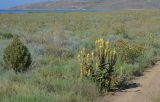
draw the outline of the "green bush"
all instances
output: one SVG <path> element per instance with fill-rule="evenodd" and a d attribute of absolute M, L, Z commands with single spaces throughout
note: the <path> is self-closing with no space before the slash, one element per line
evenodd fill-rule
<path fill-rule="evenodd" d="M 5 63 L 7 67 L 12 68 L 17 72 L 21 72 L 27 70 L 27 69 L 30 65 L 32 61 L 31 60 L 31 55 L 27 48 L 20 40 L 17 36 L 15 38 L 14 36 L 12 43 L 4 50 L 4 54 L 3 58 Z"/>

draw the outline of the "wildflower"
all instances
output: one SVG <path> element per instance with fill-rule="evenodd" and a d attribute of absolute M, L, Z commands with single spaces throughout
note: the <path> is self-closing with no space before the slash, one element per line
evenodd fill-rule
<path fill-rule="evenodd" d="M 80 57 L 80 53 L 78 56 L 78 60 Z"/>
<path fill-rule="evenodd" d="M 114 48 L 113 50 L 113 54 L 115 55 L 116 54 L 116 50 Z"/>
<path fill-rule="evenodd" d="M 88 52 L 87 57 L 88 58 L 89 58 L 90 54 Z"/>
<path fill-rule="evenodd" d="M 105 41 L 101 38 L 100 41 L 101 42 Z"/>
<path fill-rule="evenodd" d="M 108 46 L 109 44 L 108 40 L 107 42 L 106 40 L 105 45 Z"/>
<path fill-rule="evenodd" d="M 91 74 L 91 70 L 89 69 L 87 74 L 88 74 L 89 77 Z"/>
<path fill-rule="evenodd" d="M 91 54 L 92 58 L 93 61 L 94 55 L 93 51 Z"/>
<path fill-rule="evenodd" d="M 96 70 L 100 69 L 99 68 L 98 63 L 96 63 Z"/>
<path fill-rule="evenodd" d="M 83 51 L 80 52 L 82 56 L 83 52 Z"/>

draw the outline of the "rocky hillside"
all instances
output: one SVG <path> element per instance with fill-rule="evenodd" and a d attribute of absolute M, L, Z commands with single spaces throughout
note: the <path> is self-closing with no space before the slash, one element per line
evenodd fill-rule
<path fill-rule="evenodd" d="M 159 9 L 160 7 L 160 0 L 94 0 L 90 1 L 92 0 L 81 1 L 83 0 L 79 1 L 81 0 L 73 1 L 64 0 L 62 1 L 56 1 L 58 2 L 51 1 L 36 3 L 28 4 L 20 6 L 9 8 L 12 9 L 47 9 L 51 10 L 66 9 L 77 9 L 75 10 L 80 9 L 149 9 L 154 8 Z"/>

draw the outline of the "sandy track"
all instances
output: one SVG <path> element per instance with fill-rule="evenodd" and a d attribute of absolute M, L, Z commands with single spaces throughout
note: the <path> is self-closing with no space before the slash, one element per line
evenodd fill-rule
<path fill-rule="evenodd" d="M 123 92 L 118 92 L 114 94 L 116 95 L 111 96 L 107 96 L 103 98 L 102 102 L 153 102 L 153 100 L 155 97 L 156 96 L 160 93 L 160 60 L 159 63 L 158 61 L 154 67 L 149 69 L 144 72 L 144 76 L 140 77 L 138 77 L 134 80 L 132 81 L 135 83 L 140 85 L 137 87 L 124 90 L 121 91 Z"/>

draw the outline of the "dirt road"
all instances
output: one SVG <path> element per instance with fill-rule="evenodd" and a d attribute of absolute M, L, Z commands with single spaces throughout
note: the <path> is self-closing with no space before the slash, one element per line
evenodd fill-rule
<path fill-rule="evenodd" d="M 157 97 L 160 93 L 160 60 L 159 63 L 158 61 L 154 67 L 149 69 L 144 72 L 144 76 L 138 77 L 134 80 L 133 81 L 135 84 L 139 85 L 139 86 L 132 88 L 124 90 L 121 91 L 123 92 L 119 92 L 115 93 L 116 94 L 112 96 L 108 96 L 104 97 L 104 98 L 102 102 L 155 102 L 153 101 L 155 97 Z"/>

